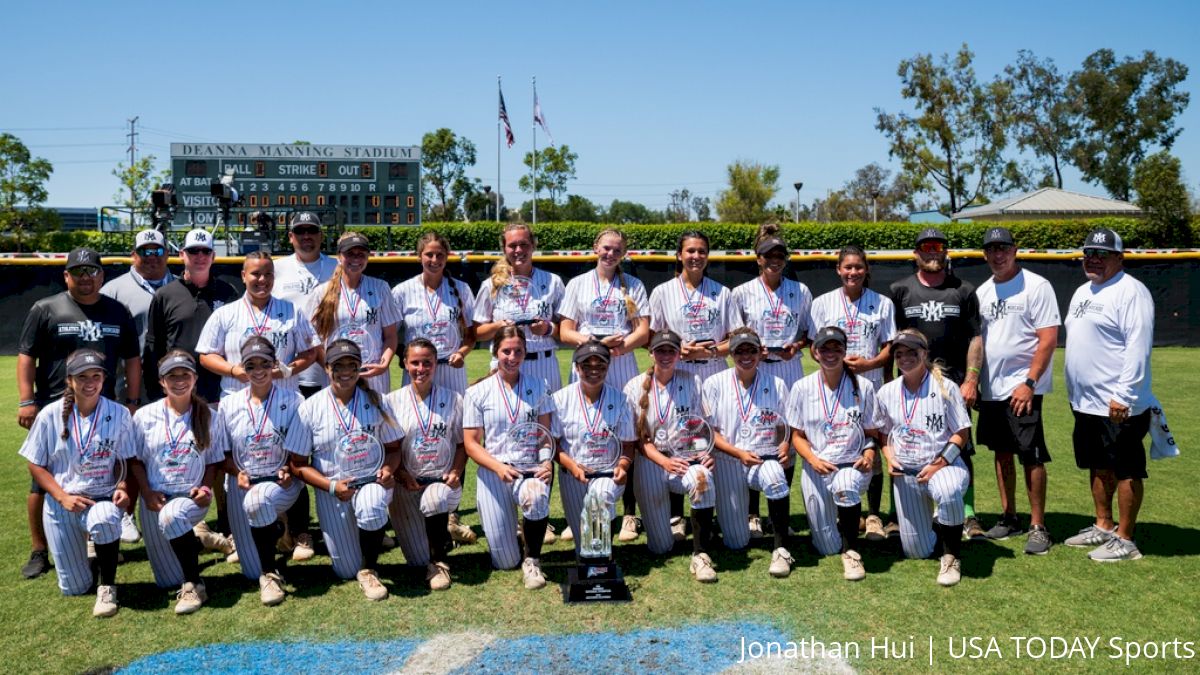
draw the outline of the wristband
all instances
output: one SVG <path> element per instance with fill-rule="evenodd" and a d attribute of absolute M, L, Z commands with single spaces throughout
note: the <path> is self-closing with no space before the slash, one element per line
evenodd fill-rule
<path fill-rule="evenodd" d="M 278 367 L 281 373 L 285 379 L 292 376 L 293 370 L 287 363 L 279 362 Z"/>
<path fill-rule="evenodd" d="M 1032 378 L 1027 377 L 1024 381 L 1024 384 L 1031 389 L 1034 389 L 1036 385 L 1036 381 Z"/>
<path fill-rule="evenodd" d="M 212 495 L 212 489 L 207 486 L 200 486 L 199 489 L 202 493 L 207 495 L 211 497 Z"/>
<path fill-rule="evenodd" d="M 980 368 L 974 367 L 969 367 L 968 366 L 967 371 L 974 374 L 979 375 L 981 372 Z"/>
<path fill-rule="evenodd" d="M 961 450 L 960 446 L 952 442 L 948 442 L 943 448 L 941 452 L 934 459 L 940 458 L 944 460 L 948 466 L 951 464 L 960 456 Z"/>
<path fill-rule="evenodd" d="M 330 495 L 336 496 L 336 492 L 337 480 L 330 480 L 328 491 Z"/>
<path fill-rule="evenodd" d="M 19 402 L 19 407 L 24 407 L 36 405 L 36 400 L 24 400 Z"/>
<path fill-rule="evenodd" d="M 859 455 L 865 455 L 865 452 L 869 450 L 874 450 L 878 451 L 878 445 L 876 439 L 869 437 L 868 436 L 867 441 L 861 450 Z"/>

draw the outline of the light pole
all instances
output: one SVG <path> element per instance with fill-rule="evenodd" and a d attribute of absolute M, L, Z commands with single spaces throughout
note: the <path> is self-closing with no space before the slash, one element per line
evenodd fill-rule
<path fill-rule="evenodd" d="M 485 221 L 490 219 L 490 211 L 491 197 L 490 199 L 491 185 L 485 185 L 481 187 L 485 193 L 486 202 L 485 205 Z"/>
<path fill-rule="evenodd" d="M 796 198 L 794 210 L 794 221 L 799 224 L 800 198 L 800 191 L 803 186 L 803 182 L 795 182 L 794 187 L 796 191 Z"/>
<path fill-rule="evenodd" d="M 872 217 L 873 223 L 877 221 L 877 212 L 876 201 L 881 193 L 877 190 L 873 190 L 871 193 L 872 203 Z"/>

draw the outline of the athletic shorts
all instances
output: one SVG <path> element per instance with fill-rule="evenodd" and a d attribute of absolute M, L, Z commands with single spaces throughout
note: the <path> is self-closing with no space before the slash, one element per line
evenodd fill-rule
<path fill-rule="evenodd" d="M 1074 412 L 1075 422 L 1073 441 L 1077 467 L 1083 469 L 1112 470 L 1118 480 L 1147 478 L 1146 465 L 1147 458 L 1143 441 L 1148 433 L 1151 414 L 1148 409 L 1120 424 L 1112 422 L 1107 415 L 1101 416 Z"/>
<path fill-rule="evenodd" d="M 1032 402 L 1032 411 L 1019 417 L 1014 414 L 1010 406 L 1011 399 L 1000 401 L 978 401 L 979 419 L 977 431 L 978 442 L 996 452 L 1010 452 L 1016 455 L 1023 466 L 1038 466 L 1052 461 L 1045 443 L 1042 413 L 1042 395 L 1034 395 Z"/>

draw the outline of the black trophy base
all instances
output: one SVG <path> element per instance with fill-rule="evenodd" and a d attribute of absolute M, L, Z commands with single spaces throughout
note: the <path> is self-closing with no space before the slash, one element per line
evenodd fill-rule
<path fill-rule="evenodd" d="M 618 566 L 611 560 L 581 559 L 576 566 L 568 569 L 568 580 L 562 587 L 563 601 L 568 604 L 600 602 L 630 602 L 632 598 L 630 591 Z"/>

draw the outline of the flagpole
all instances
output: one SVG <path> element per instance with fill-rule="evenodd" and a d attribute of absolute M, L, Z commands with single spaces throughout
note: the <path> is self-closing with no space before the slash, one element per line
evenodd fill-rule
<path fill-rule="evenodd" d="M 538 162 L 537 157 L 536 132 L 537 124 L 535 119 L 532 125 L 533 160 L 532 167 L 533 197 L 532 218 L 532 224 L 536 226 L 537 222 L 537 202 L 538 194 L 537 171 Z M 533 89 L 534 105 L 535 111 L 537 106 L 536 83 L 536 77 L 532 77 Z"/>
<path fill-rule="evenodd" d="M 499 196 L 501 189 L 501 132 L 501 121 L 498 114 L 497 121 L 497 171 L 496 192 L 497 196 L 496 201 L 496 222 L 500 223 L 499 200 Z M 497 75 L 498 97 L 498 101 L 502 97 L 501 80 L 501 76 Z"/>

